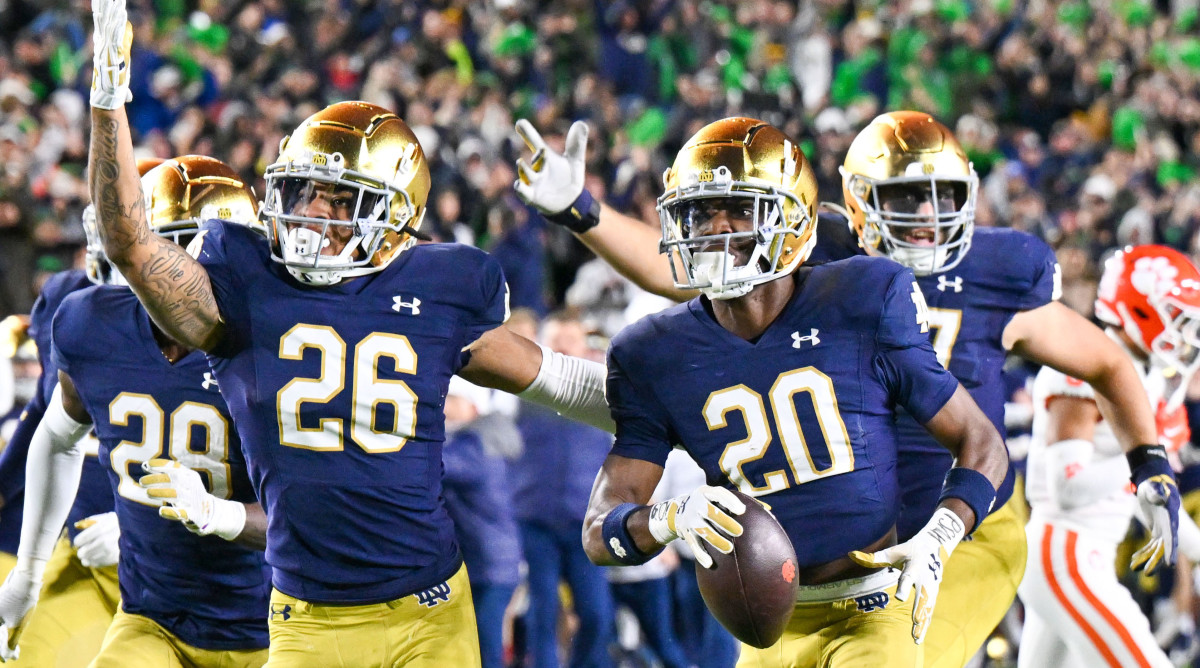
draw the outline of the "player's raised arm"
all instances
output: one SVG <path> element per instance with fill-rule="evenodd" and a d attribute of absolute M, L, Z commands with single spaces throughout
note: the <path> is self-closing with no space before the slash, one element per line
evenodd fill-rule
<path fill-rule="evenodd" d="M 525 118 L 516 122 L 516 130 L 533 154 L 528 164 L 523 158 L 517 161 L 518 178 L 514 185 L 517 194 L 527 203 L 535 207 L 550 221 L 570 229 L 580 241 L 620 273 L 646 291 L 678 301 L 685 301 L 696 296 L 699 292 L 677 287 L 670 265 L 660 252 L 661 232 L 594 200 L 584 186 L 585 160 L 588 127 L 584 121 L 576 121 L 569 130 L 564 154 L 559 154 L 548 146 L 535 128 Z M 681 266 L 675 269 L 683 276 Z"/>
<path fill-rule="evenodd" d="M 89 185 L 105 250 L 110 260 L 116 265 L 155 321 L 171 338 L 192 348 L 211 350 L 221 338 L 222 324 L 209 280 L 204 268 L 176 244 L 152 234 L 148 226 L 140 178 L 133 152 L 131 134 L 124 106 L 130 98 L 130 56 L 132 29 L 127 20 L 125 0 L 93 0 L 94 36 L 94 71 L 91 95 L 93 125 L 90 150 Z"/>

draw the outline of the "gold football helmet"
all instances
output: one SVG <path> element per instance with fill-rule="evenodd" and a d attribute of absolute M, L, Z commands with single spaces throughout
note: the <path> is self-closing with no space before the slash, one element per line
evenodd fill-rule
<path fill-rule="evenodd" d="M 784 276 L 794 270 L 808 257 L 815 243 L 817 188 L 814 173 L 799 148 L 779 130 L 764 121 L 736 116 L 708 124 L 688 140 L 664 175 L 665 192 L 657 203 L 663 235 L 663 250 L 671 257 L 673 273 L 677 254 L 686 276 L 675 275 L 675 285 L 680 288 L 696 289 L 713 299 L 728 299 L 745 295 L 756 285 Z M 749 230 L 697 235 L 719 209 L 731 217 L 753 221 Z M 734 250 L 748 257 L 741 265 Z"/>
<path fill-rule="evenodd" d="M 866 251 L 881 253 L 923 275 L 949 270 L 963 260 L 970 247 L 979 179 L 961 146 L 950 130 L 924 112 L 899 111 L 881 114 L 856 136 L 850 146 L 841 172 L 845 202 L 852 226 Z"/>
<path fill-rule="evenodd" d="M 110 284 L 116 281 L 123 283 L 114 267 L 107 259 L 98 228 L 94 206 L 90 202 L 82 212 L 82 225 L 85 232 L 86 242 L 85 269 L 89 280 L 95 284 Z M 166 161 L 160 158 L 138 158 L 137 165 L 139 176 L 143 176 L 152 169 Z"/>
<path fill-rule="evenodd" d="M 400 118 L 384 108 L 364 102 L 342 102 L 330 106 L 306 119 L 293 133 L 281 142 L 279 159 L 266 169 L 266 198 L 263 208 L 274 260 L 281 262 L 298 281 L 314 285 L 331 285 L 345 278 L 379 271 L 423 236 L 419 230 L 426 208 L 431 179 L 426 158 L 416 136 Z M 343 242 L 340 251 L 333 244 Z"/>
<path fill-rule="evenodd" d="M 259 222 L 257 200 L 252 188 L 246 184 L 233 168 L 218 159 L 197 155 L 186 155 L 164 162 L 141 177 L 149 227 L 153 233 L 187 247 L 196 235 L 202 222 L 211 219 L 219 219 L 247 226 L 265 235 L 263 225 Z"/>

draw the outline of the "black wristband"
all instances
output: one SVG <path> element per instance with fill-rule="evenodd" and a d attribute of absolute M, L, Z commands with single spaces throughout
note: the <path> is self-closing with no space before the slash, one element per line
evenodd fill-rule
<path fill-rule="evenodd" d="M 582 234 L 599 224 L 600 204 L 594 200 L 589 191 L 585 187 L 574 202 L 565 210 L 555 214 L 543 214 L 546 219 L 553 223 L 564 227 L 577 234 Z"/>
<path fill-rule="evenodd" d="M 1125 454 L 1131 470 L 1131 480 L 1136 485 L 1155 475 L 1162 474 L 1173 475 L 1165 448 L 1161 445 L 1155 444 L 1144 444 L 1136 447 Z"/>

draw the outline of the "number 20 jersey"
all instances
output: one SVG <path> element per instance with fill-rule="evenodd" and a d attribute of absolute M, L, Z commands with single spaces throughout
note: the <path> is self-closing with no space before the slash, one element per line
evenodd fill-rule
<path fill-rule="evenodd" d="M 254 503 L 236 432 L 203 353 L 195 350 L 172 365 L 163 355 L 152 331 L 149 316 L 128 287 L 95 286 L 67 296 L 52 322 L 54 362 L 70 376 L 94 425 L 100 448 L 100 462 L 107 467 L 121 530 L 118 572 L 123 611 L 150 618 L 193 647 L 209 650 L 261 649 L 268 644 L 265 616 L 270 595 L 270 572 L 261 553 L 214 536 L 200 536 L 190 532 L 179 522 L 159 518 L 158 505 L 136 481 L 144 475 L 141 463 L 157 457 L 168 457 L 201 472 L 214 496 Z"/>
<path fill-rule="evenodd" d="M 452 523 L 441 499 L 444 402 L 451 375 L 461 367 L 461 349 L 507 318 L 507 291 L 499 264 L 480 250 L 456 244 L 419 245 L 406 251 L 381 271 L 326 287 L 303 286 L 271 259 L 266 241 L 248 229 L 216 220 L 202 226 L 198 258 L 208 271 L 226 328 L 224 339 L 209 357 L 243 438 L 251 476 L 268 516 L 267 553 L 276 589 L 309 602 L 363 604 L 394 600 L 447 580 L 461 565 Z"/>
<path fill-rule="evenodd" d="M 777 280 L 797 280 L 796 293 L 775 322 L 754 342 L 741 339 L 717 323 L 702 297 L 631 324 L 615 338 L 609 352 L 608 397 L 618 429 L 613 454 L 663 465 L 673 444 L 681 444 L 706 472 L 708 484 L 739 488 L 750 495 L 763 496 L 791 539 L 802 567 L 826 563 L 882 538 L 895 524 L 898 504 L 894 410 L 899 405 L 924 422 L 933 417 L 957 390 L 958 382 L 938 363 L 922 320 L 924 304 L 911 271 L 883 258 L 856 257 L 814 267 L 802 267 L 796 275 Z"/>

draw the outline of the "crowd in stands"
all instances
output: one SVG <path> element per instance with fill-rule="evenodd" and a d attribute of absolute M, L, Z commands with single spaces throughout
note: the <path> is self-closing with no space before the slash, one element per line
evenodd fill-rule
<path fill-rule="evenodd" d="M 332 100 L 360 98 L 394 109 L 416 130 L 435 170 L 427 229 L 440 239 L 475 243 L 502 258 L 515 303 L 543 314 L 561 305 L 587 252 L 565 232 L 549 228 L 512 195 L 513 160 L 522 148 L 511 127 L 516 118 L 527 117 L 552 138 L 578 117 L 590 121 L 589 188 L 611 204 L 657 225 L 653 206 L 663 170 L 686 136 L 712 119 L 735 114 L 763 117 L 799 140 L 818 170 L 823 199 L 840 198 L 838 166 L 853 134 L 883 109 L 915 108 L 930 112 L 957 131 L 985 185 L 977 213 L 981 224 L 1014 226 L 1041 235 L 1061 252 L 1068 303 L 1087 313 L 1099 259 L 1115 245 L 1154 241 L 1194 252 L 1200 196 L 1200 37 L 1196 0 L 1122 0 L 1106 3 L 1064 0 L 741 1 L 601 0 L 251 0 L 136 0 L 130 3 L 135 31 L 131 117 L 139 153 L 161 157 L 198 152 L 224 159 L 258 186 L 284 132 Z M 87 3 L 74 0 L 0 1 L 0 314 L 27 311 L 45 275 L 76 263 L 83 240 L 78 218 L 88 197 L 84 183 L 89 122 L 85 95 L 90 79 L 90 16 Z M 614 278 L 605 287 L 588 286 L 587 299 L 609 308 L 629 286 Z"/>

